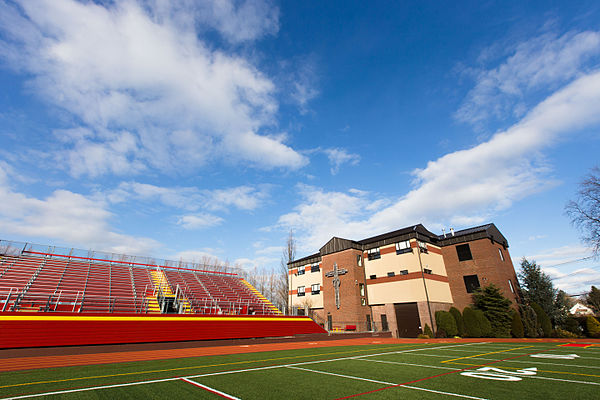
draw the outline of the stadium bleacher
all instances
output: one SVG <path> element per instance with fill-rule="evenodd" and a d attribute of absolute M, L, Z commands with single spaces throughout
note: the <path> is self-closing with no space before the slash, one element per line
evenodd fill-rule
<path fill-rule="evenodd" d="M 25 312 L 121 313 L 141 313 L 156 314 L 161 313 L 239 315 L 259 314 L 264 315 L 280 315 L 280 311 L 245 280 L 235 274 L 202 270 L 187 262 L 184 267 L 166 265 L 170 262 L 144 263 L 134 262 L 135 257 L 121 255 L 99 256 L 92 253 L 85 257 L 81 250 L 63 249 L 0 241 L 0 311 Z"/>

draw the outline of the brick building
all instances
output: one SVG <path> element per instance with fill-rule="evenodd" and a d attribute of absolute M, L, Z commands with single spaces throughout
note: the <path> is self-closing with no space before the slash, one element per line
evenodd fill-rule
<path fill-rule="evenodd" d="M 435 326 L 434 315 L 437 310 L 448 310 L 452 305 L 461 310 L 471 303 L 471 293 L 479 287 L 493 283 L 501 289 L 505 297 L 516 303 L 517 278 L 508 251 L 508 242 L 493 223 L 437 236 L 420 224 L 358 241 L 333 237 L 317 253 L 288 263 L 289 272 L 290 304 L 300 313 L 307 313 L 329 330 L 390 330 L 394 336 L 407 337 L 416 336 L 426 324 Z"/>

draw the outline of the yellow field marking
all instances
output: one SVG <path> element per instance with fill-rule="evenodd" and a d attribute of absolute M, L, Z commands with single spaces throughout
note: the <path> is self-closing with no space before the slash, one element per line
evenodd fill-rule
<path fill-rule="evenodd" d="M 492 352 L 462 357 L 448 360 L 441 361 L 441 363 L 446 363 L 458 360 L 472 358 L 483 356 L 487 355 L 500 353 L 507 352 L 519 349 L 530 348 L 535 346 L 524 346 L 522 347 L 512 348 L 510 349 Z"/>
<path fill-rule="evenodd" d="M 37 316 L 33 317 L 30 315 L 23 316 L 19 315 L 9 315 L 7 316 L 0 316 L 0 321 L 28 321 L 32 320 L 47 321 L 171 321 L 211 321 L 209 322 L 220 321 L 228 322 L 235 321 L 275 321 L 302 322 L 313 321 L 308 317 L 300 317 L 290 318 L 274 317 L 270 318 L 266 317 L 150 317 L 146 316 L 140 317 L 117 317 L 79 316 Z"/>
<path fill-rule="evenodd" d="M 198 369 L 212 367 L 255 363 L 280 360 L 302 358 L 313 357 L 337 354 L 345 354 L 361 352 L 367 352 L 374 349 L 369 349 L 367 350 L 359 350 L 335 352 L 297 356 L 294 356 L 256 360 L 240 361 L 236 362 L 196 366 L 192 366 L 172 368 L 156 370 L 142 371 L 123 373 L 105 375 L 71 378 L 56 380 L 30 382 L 0 386 L 0 389 L 12 387 L 26 386 L 42 384 L 66 382 L 79 380 L 96 379 L 123 376 L 148 374 L 181 370 L 192 369 Z M 384 350 L 402 347 L 402 348 L 420 346 L 418 345 L 410 345 L 402 346 L 385 347 L 377 350 Z M 141 360 L 144 361 L 161 361 L 159 360 Z"/>
<path fill-rule="evenodd" d="M 593 377 L 600 378 L 600 375 L 588 374 L 570 372 L 562 371 L 540 370 L 538 368 L 537 372 L 542 372 L 560 374 L 576 375 L 580 376 Z M 468 366 L 486 366 L 489 364 L 472 364 L 466 363 L 452 362 L 451 364 L 463 365 Z M 519 370 L 523 368 L 521 367 L 512 367 L 502 366 L 502 369 L 508 369 Z"/>

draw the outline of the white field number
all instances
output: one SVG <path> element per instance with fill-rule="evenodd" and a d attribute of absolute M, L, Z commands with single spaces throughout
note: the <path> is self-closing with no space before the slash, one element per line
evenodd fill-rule
<path fill-rule="evenodd" d="M 506 371 L 498 368 L 488 367 L 483 367 L 473 371 L 462 372 L 461 375 L 471 377 L 494 380 L 503 381 L 518 381 L 522 380 L 521 376 L 532 376 L 537 374 L 537 368 L 534 367 L 530 368 L 521 369 L 516 371 Z"/>
<path fill-rule="evenodd" d="M 574 359 L 580 357 L 576 354 L 532 354 L 534 355 L 530 355 L 530 357 L 537 358 L 554 359 L 569 360 Z"/>

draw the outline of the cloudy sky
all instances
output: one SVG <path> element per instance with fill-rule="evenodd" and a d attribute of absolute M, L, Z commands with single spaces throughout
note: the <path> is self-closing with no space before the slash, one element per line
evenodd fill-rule
<path fill-rule="evenodd" d="M 432 3 L 348 2 L 294 2 L 217 0 L 172 2 L 165 0 L 134 1 L 0 0 L 0 238 L 5 239 L 195 261 L 206 254 L 247 267 L 277 267 L 289 228 L 294 229 L 300 257 L 314 252 L 332 236 L 359 239 L 421 222 L 435 233 L 494 221 L 508 239 L 513 260 L 526 256 L 538 260 L 559 286 L 573 294 L 600 284 L 600 263 L 596 260 L 575 261 L 590 255 L 564 213 L 564 204 L 575 195 L 578 183 L 600 159 L 600 6 L 595 0 L 549 6 L 544 2 L 476 2 L 460 8 Z"/>

